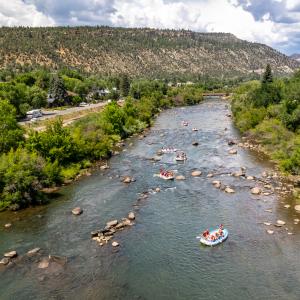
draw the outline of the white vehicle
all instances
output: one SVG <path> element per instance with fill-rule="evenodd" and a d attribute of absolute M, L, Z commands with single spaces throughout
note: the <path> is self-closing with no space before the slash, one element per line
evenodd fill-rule
<path fill-rule="evenodd" d="M 81 107 L 85 107 L 89 105 L 85 102 L 82 102 L 78 105 Z"/>
<path fill-rule="evenodd" d="M 29 111 L 26 114 L 28 119 L 29 118 L 31 120 L 35 118 L 39 118 L 43 116 L 43 114 L 41 110 L 42 109 L 37 109 Z"/>

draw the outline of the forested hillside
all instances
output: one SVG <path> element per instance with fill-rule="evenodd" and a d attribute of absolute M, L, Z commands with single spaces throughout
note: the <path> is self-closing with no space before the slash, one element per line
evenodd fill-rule
<path fill-rule="evenodd" d="M 9 28 L 1 27 L 0 32 L 0 68 L 10 68 L 14 70 L 43 66 L 52 69 L 59 69 L 63 67 L 72 67 L 84 72 L 111 75 L 121 73 L 126 73 L 131 76 L 145 76 L 155 78 L 171 78 L 183 76 L 187 78 L 210 76 L 220 77 L 225 76 L 249 76 L 261 73 L 267 63 L 270 63 L 275 73 L 280 74 L 289 74 L 299 66 L 298 62 L 265 45 L 240 40 L 231 34 L 219 33 L 197 33 L 189 31 L 162 30 L 150 29 L 132 29 L 101 27 L 72 27 L 36 28 Z"/>

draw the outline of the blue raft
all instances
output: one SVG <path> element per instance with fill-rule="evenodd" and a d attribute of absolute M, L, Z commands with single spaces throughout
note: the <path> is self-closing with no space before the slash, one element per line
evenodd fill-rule
<path fill-rule="evenodd" d="M 208 246 L 215 246 L 225 241 L 228 237 L 228 231 L 227 229 L 223 229 L 223 236 L 221 236 L 217 239 L 213 241 L 210 240 L 205 238 L 202 236 L 196 237 L 200 239 L 200 243 L 201 243 Z M 215 234 L 220 229 L 216 229 L 211 231 L 210 230 L 210 234 Z"/>

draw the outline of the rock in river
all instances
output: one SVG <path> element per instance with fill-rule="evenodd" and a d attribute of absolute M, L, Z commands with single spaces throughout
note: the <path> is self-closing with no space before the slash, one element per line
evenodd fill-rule
<path fill-rule="evenodd" d="M 4 257 L 9 258 L 13 258 L 17 256 L 18 255 L 16 251 L 11 251 L 6 253 L 5 252 Z"/>
<path fill-rule="evenodd" d="M 237 150 L 236 149 L 232 149 L 227 152 L 230 154 L 237 154 Z"/>
<path fill-rule="evenodd" d="M 10 223 L 8 223 L 4 225 L 5 228 L 9 228 L 13 225 Z"/>
<path fill-rule="evenodd" d="M 202 172 L 198 170 L 193 171 L 191 174 L 194 178 L 195 177 L 201 176 Z"/>
<path fill-rule="evenodd" d="M 35 248 L 27 252 L 27 254 L 32 255 L 33 255 L 39 252 L 40 250 L 40 248 Z"/>
<path fill-rule="evenodd" d="M 226 187 L 224 191 L 227 193 L 235 193 L 235 190 L 229 187 Z"/>
<path fill-rule="evenodd" d="M 251 193 L 255 195 L 257 195 L 261 194 L 261 189 L 259 187 L 255 187 L 251 189 Z"/>
<path fill-rule="evenodd" d="M 5 257 L 0 260 L 0 265 L 7 265 L 9 263 L 9 259 Z"/>
<path fill-rule="evenodd" d="M 72 214 L 75 215 L 79 215 L 83 213 L 83 210 L 79 207 L 74 207 L 76 208 L 72 209 Z"/>
<path fill-rule="evenodd" d="M 131 220 L 135 220 L 135 216 L 134 212 L 130 212 L 128 215 L 128 219 Z"/>
<path fill-rule="evenodd" d="M 125 176 L 123 179 L 123 183 L 130 183 L 135 181 L 133 178 L 129 176 Z"/>
<path fill-rule="evenodd" d="M 118 224 L 118 220 L 114 220 L 110 221 L 106 223 L 106 227 L 109 228 L 116 226 Z"/>
<path fill-rule="evenodd" d="M 112 247 L 118 247 L 119 245 L 119 243 L 115 241 L 112 242 Z"/>
<path fill-rule="evenodd" d="M 185 176 L 181 175 L 177 175 L 179 176 L 176 176 L 176 180 L 185 180 Z"/>
<path fill-rule="evenodd" d="M 286 224 L 286 222 L 281 220 L 277 220 L 276 224 L 277 222 L 277 225 L 280 225 L 281 226 Z"/>
<path fill-rule="evenodd" d="M 216 180 L 212 182 L 213 186 L 217 188 L 220 188 L 221 186 L 221 182 Z"/>
<path fill-rule="evenodd" d="M 300 212 L 300 205 L 295 205 L 294 208 L 297 212 Z"/>
<path fill-rule="evenodd" d="M 192 143 L 193 146 L 198 146 L 199 144 L 199 142 L 195 141 L 193 142 Z"/>

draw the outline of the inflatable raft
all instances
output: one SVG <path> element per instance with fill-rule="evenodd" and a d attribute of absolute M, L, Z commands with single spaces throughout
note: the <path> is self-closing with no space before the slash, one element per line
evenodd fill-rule
<path fill-rule="evenodd" d="M 174 175 L 165 176 L 165 175 L 160 174 L 157 176 L 165 180 L 173 180 L 174 179 Z"/>
<path fill-rule="evenodd" d="M 223 229 L 223 236 L 221 236 L 217 239 L 213 241 L 208 238 L 204 238 L 203 236 L 196 237 L 200 239 L 200 243 L 201 243 L 208 246 L 215 246 L 219 244 L 224 242 L 228 237 L 228 231 L 227 229 Z M 211 231 L 210 230 L 210 235 L 215 235 L 216 231 L 217 233 L 219 229 L 218 228 Z"/>

